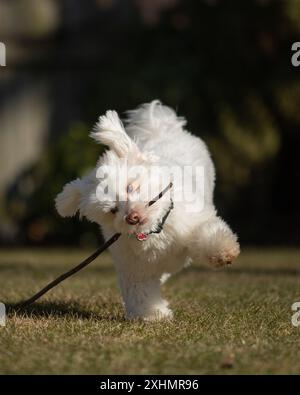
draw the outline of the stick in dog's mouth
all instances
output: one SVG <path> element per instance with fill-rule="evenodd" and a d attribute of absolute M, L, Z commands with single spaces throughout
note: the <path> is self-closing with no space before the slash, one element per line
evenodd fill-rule
<path fill-rule="evenodd" d="M 139 232 L 135 234 L 137 240 L 140 241 L 146 241 L 148 237 L 149 234 L 156 233 L 160 233 L 166 220 L 174 206 L 173 203 L 172 199 L 170 199 L 171 203 L 169 208 L 168 210 L 162 219 L 158 224 L 158 229 L 147 233 L 143 232 Z M 155 198 L 151 200 L 146 204 L 146 208 L 151 206 L 161 198 L 166 192 L 172 188 L 173 184 L 172 180 Z"/>
<path fill-rule="evenodd" d="M 168 190 L 172 188 L 173 184 L 172 180 L 157 196 L 146 204 L 146 207 L 150 207 L 152 205 L 162 197 Z"/>

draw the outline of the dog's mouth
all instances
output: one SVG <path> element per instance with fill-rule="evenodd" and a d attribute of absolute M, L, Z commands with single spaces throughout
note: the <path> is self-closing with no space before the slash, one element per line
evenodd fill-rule
<path fill-rule="evenodd" d="M 133 226 L 131 230 L 130 228 L 127 233 L 129 237 L 135 237 L 137 240 L 142 241 L 146 240 L 151 232 L 151 230 L 150 228 L 146 229 L 143 225 L 142 227 L 140 223 L 139 225 Z"/>
<path fill-rule="evenodd" d="M 141 231 L 138 229 L 140 225 L 137 225 L 136 229 L 133 229 L 128 232 L 128 235 L 135 235 L 136 239 L 139 241 L 145 241 L 147 240 L 149 235 L 154 234 L 160 234 L 163 229 L 165 223 L 170 214 L 174 207 L 174 204 L 172 199 L 170 199 L 170 203 L 168 208 L 167 210 L 161 218 L 157 220 L 157 221 L 153 228 L 147 231 Z"/>
<path fill-rule="evenodd" d="M 136 239 L 139 241 L 146 241 L 148 237 L 148 234 L 143 232 L 139 232 L 141 233 L 136 233 Z"/>
<path fill-rule="evenodd" d="M 141 218 L 138 212 L 133 210 L 128 214 L 123 218 L 132 228 L 127 232 L 128 236 L 134 235 L 138 241 L 146 241 L 149 235 L 153 234 L 157 234 L 161 232 L 166 221 L 171 211 L 174 207 L 174 203 L 171 197 L 169 206 L 167 210 L 162 217 L 157 220 L 153 227 L 147 231 L 143 230 L 143 225 L 149 222 L 147 217 Z M 156 197 L 151 200 L 146 204 L 145 209 L 151 206 L 159 200 L 168 190 L 172 188 L 173 184 L 171 181 Z"/>
<path fill-rule="evenodd" d="M 149 235 L 151 231 L 144 231 L 134 230 L 130 230 L 128 233 L 129 238 L 134 236 L 138 241 L 144 241 L 148 239 L 148 235 Z"/>
<path fill-rule="evenodd" d="M 129 237 L 134 237 L 139 241 L 145 241 L 147 240 L 149 235 L 152 232 L 150 231 L 129 231 L 128 234 Z"/>

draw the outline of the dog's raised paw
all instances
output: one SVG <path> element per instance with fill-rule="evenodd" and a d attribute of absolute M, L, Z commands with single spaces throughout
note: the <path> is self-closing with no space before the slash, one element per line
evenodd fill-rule
<path fill-rule="evenodd" d="M 209 257 L 209 263 L 216 268 L 221 267 L 228 265 L 231 265 L 233 262 L 238 256 L 240 252 L 240 248 L 238 243 L 236 242 L 234 246 L 231 247 L 233 248 L 221 250 L 215 255 L 213 255 Z"/>

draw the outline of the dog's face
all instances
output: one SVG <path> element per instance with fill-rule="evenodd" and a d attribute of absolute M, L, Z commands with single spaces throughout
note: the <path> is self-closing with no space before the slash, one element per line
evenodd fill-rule
<path fill-rule="evenodd" d="M 150 160 L 146 156 L 139 153 L 126 158 L 117 158 L 111 152 L 104 155 L 97 172 L 96 195 L 97 206 L 101 211 L 101 219 L 99 223 L 110 223 L 116 231 L 129 234 L 141 232 L 148 232 L 155 227 L 168 208 L 170 203 L 169 197 L 165 196 L 160 199 L 153 205 L 149 206 L 149 202 L 158 195 L 161 190 L 165 187 L 168 180 L 161 173 L 159 168 Z"/>
<path fill-rule="evenodd" d="M 56 198 L 56 208 L 61 216 L 74 216 L 78 210 L 81 216 L 85 216 L 89 220 L 108 227 L 113 231 L 128 234 L 147 233 L 154 230 L 170 205 L 170 197 L 168 193 L 149 207 L 148 203 L 162 191 L 170 181 L 168 175 L 163 173 L 162 169 L 157 166 L 157 158 L 150 154 L 141 152 L 135 144 L 126 133 L 116 113 L 108 112 L 105 117 L 101 117 L 96 130 L 92 135 L 95 139 L 109 146 L 110 150 L 101 157 L 94 171 L 84 178 L 75 180 L 65 186 L 63 190 Z"/>

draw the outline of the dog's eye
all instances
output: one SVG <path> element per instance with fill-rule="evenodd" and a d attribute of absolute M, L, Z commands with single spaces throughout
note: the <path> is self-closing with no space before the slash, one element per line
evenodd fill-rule
<path fill-rule="evenodd" d="M 127 193 L 132 193 L 133 191 L 133 187 L 130 183 L 127 187 Z"/>
<path fill-rule="evenodd" d="M 118 212 L 118 208 L 116 207 L 113 208 L 109 211 L 114 214 Z"/>

